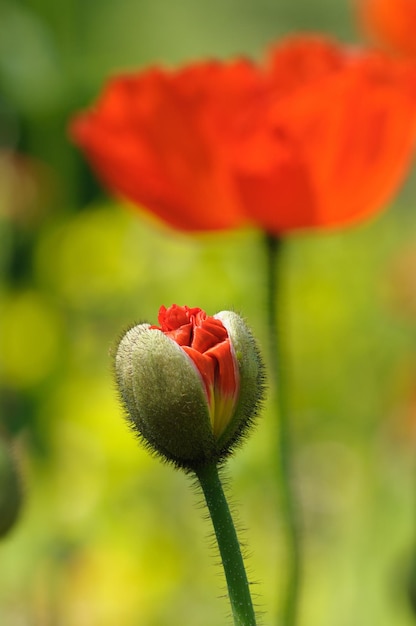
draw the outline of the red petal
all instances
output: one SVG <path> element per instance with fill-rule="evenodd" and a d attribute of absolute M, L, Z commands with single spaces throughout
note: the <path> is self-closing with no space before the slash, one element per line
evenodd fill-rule
<path fill-rule="evenodd" d="M 219 126 L 227 127 L 227 115 L 222 115 L 223 120 L 216 118 L 212 108 L 219 87 L 227 85 L 236 105 L 243 96 L 240 91 L 246 89 L 245 75 L 250 81 L 253 73 L 250 64 L 239 63 L 235 74 L 222 64 L 200 63 L 176 74 L 156 70 L 117 79 L 110 82 L 95 110 L 80 115 L 71 123 L 71 137 L 84 149 L 92 165 L 104 182 L 113 192 L 149 209 L 172 226 L 187 230 L 213 230 L 241 225 L 244 219 L 238 205 L 229 169 L 222 153 L 221 145 L 224 140 Z"/>
<path fill-rule="evenodd" d="M 179 328 L 169 331 L 164 331 L 166 335 L 172 339 L 181 346 L 189 346 L 191 342 L 192 335 L 193 329 L 192 324 L 188 324 L 182 326 Z"/>
<path fill-rule="evenodd" d="M 235 361 L 235 358 L 232 353 L 229 338 L 206 352 L 206 356 L 213 358 L 217 364 L 216 385 L 219 395 L 236 398 L 238 393 L 238 372 Z"/>
<path fill-rule="evenodd" d="M 351 223 L 379 211 L 389 200 L 407 173 L 415 147 L 416 133 L 416 66 L 371 53 L 344 51 L 344 62 L 330 62 L 325 73 L 324 63 L 318 63 L 318 70 L 309 59 L 301 73 L 307 77 L 302 85 L 296 85 L 296 80 L 291 77 L 287 96 L 275 100 L 271 105 L 269 122 L 274 131 L 275 148 L 269 147 L 270 157 L 266 157 L 264 163 L 253 164 L 251 157 L 241 158 L 238 182 L 247 213 L 268 231 L 277 234 L 297 228 L 330 227 Z M 293 54 L 298 68 L 302 49 L 295 39 Z M 286 60 L 291 57 L 286 44 L 283 48 L 283 55 Z M 281 71 L 276 78 L 281 86 L 285 78 Z M 311 52 L 316 52 L 316 40 L 310 42 Z M 279 65 L 278 50 L 275 59 L 275 66 Z M 304 43 L 303 55 L 309 47 Z"/>
<path fill-rule="evenodd" d="M 161 324 L 163 330 L 171 330 L 176 329 L 185 324 L 185 325 L 190 323 L 188 312 L 186 307 L 180 307 L 176 305 L 173 305 L 167 309 L 163 313 L 163 318 L 158 320 Z"/>
<path fill-rule="evenodd" d="M 216 345 L 219 341 L 223 341 L 228 335 L 226 329 L 220 321 L 209 317 L 205 320 L 204 320 L 201 326 L 195 326 L 193 336 L 192 347 L 200 352 L 204 352 Z"/>
<path fill-rule="evenodd" d="M 199 352 L 188 346 L 182 346 L 182 348 L 192 360 L 200 373 L 204 384 L 207 395 L 208 403 L 210 400 L 212 392 L 213 393 L 215 378 L 215 368 L 216 364 L 214 360 L 208 356 Z"/>
<path fill-rule="evenodd" d="M 331 226 L 344 224 L 370 215 L 383 207 L 401 182 L 410 165 L 410 160 L 415 147 L 416 131 L 416 111 L 415 102 L 416 68 L 408 71 L 402 66 L 382 58 L 369 56 L 358 58 L 338 76 L 332 78 L 317 92 L 302 93 L 302 100 L 291 100 L 285 110 L 281 108 L 277 116 L 278 123 L 285 123 L 299 143 L 300 151 L 307 165 L 315 198 L 315 208 L 311 214 L 310 205 L 306 205 L 304 211 L 304 226 L 317 225 Z"/>
<path fill-rule="evenodd" d="M 334 41 L 316 36 L 299 36 L 286 39 L 282 43 L 271 50 L 270 59 L 273 89 L 277 97 L 282 98 L 295 92 L 313 86 L 315 90 L 320 82 L 325 80 L 332 75 L 342 70 L 346 63 L 345 51 Z"/>
<path fill-rule="evenodd" d="M 387 49 L 402 55 L 416 57 L 416 39 L 415 35 L 416 17 L 416 5 L 415 0 L 355 0 L 359 18 L 366 34 L 373 40 Z"/>

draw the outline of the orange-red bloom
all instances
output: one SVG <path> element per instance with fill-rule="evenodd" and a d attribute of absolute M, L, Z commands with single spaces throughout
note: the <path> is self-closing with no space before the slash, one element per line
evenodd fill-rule
<path fill-rule="evenodd" d="M 416 4 L 415 0 L 355 0 L 357 7 L 359 18 L 366 34 L 376 42 L 387 49 L 400 55 L 416 57 Z"/>
<path fill-rule="evenodd" d="M 375 52 L 350 49 L 318 37 L 301 37 L 288 40 L 275 48 L 264 63 L 258 65 L 245 61 L 196 63 L 175 72 L 156 69 L 112 79 L 95 107 L 75 118 L 71 127 L 72 138 L 83 148 L 94 168 L 112 191 L 146 208 L 174 227 L 189 231 L 216 230 L 252 224 L 276 235 L 296 229 L 344 225 L 375 213 L 390 199 L 408 170 L 416 139 L 416 65 Z"/>

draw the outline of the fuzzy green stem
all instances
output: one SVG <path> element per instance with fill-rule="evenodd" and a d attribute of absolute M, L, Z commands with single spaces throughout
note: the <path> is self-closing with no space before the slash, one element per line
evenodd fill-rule
<path fill-rule="evenodd" d="M 301 566 L 300 541 L 296 503 L 293 485 L 292 448 L 288 405 L 284 345 L 280 333 L 279 323 L 281 319 L 281 290 L 283 241 L 266 234 L 267 262 L 267 299 L 269 336 L 273 382 L 275 391 L 275 398 L 278 430 L 277 435 L 277 475 L 287 554 L 286 577 L 286 585 L 281 613 L 281 623 L 285 626 L 295 626 L 297 618 Z"/>
<path fill-rule="evenodd" d="M 227 584 L 229 597 L 235 626 L 256 626 L 256 621 L 250 591 L 240 547 L 237 535 L 228 505 L 219 476 L 217 466 L 213 464 L 200 467 L 195 472 L 203 491 L 214 529 L 221 557 Z"/>

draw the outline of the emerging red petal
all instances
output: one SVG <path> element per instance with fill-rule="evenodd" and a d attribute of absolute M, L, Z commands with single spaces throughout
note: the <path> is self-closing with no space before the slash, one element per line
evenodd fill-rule
<path fill-rule="evenodd" d="M 230 340 L 228 339 L 209 350 L 206 355 L 215 360 L 217 373 L 214 388 L 214 398 L 211 404 L 211 411 L 214 436 L 218 439 L 225 430 L 233 414 L 236 402 L 238 397 L 240 385 L 240 379 L 236 359 L 233 353 Z"/>
<path fill-rule="evenodd" d="M 160 327 L 153 326 L 149 328 L 159 330 L 178 344 L 191 359 L 200 374 L 205 390 L 210 413 L 213 432 L 216 438 L 222 434 L 233 414 L 239 391 L 239 374 L 238 367 L 228 335 L 226 328 L 220 320 L 209 316 L 200 308 L 181 307 L 175 304 L 168 308 L 161 306 L 158 318 Z"/>
<path fill-rule="evenodd" d="M 205 352 L 227 338 L 227 332 L 221 321 L 208 316 L 206 319 L 200 322 L 200 324 L 195 326 L 192 342 L 192 347 L 200 352 Z"/>
<path fill-rule="evenodd" d="M 182 307 L 174 304 L 168 308 L 161 306 L 159 311 L 158 320 L 162 330 L 164 331 L 175 330 L 179 328 L 183 325 L 192 324 L 192 319 L 201 314 L 206 318 L 206 313 L 199 308 L 190 308 L 186 306 Z"/>
<path fill-rule="evenodd" d="M 226 340 L 216 345 L 203 354 L 193 348 L 182 346 L 183 350 L 188 354 L 196 366 L 201 376 L 205 386 L 210 412 L 213 431 L 216 438 L 220 437 L 231 419 L 239 391 L 239 376 L 235 358 L 232 352 L 230 341 Z"/>
<path fill-rule="evenodd" d="M 189 323 L 180 327 L 176 329 L 163 331 L 168 336 L 181 346 L 190 346 L 193 331 L 193 327 L 191 323 Z"/>
<path fill-rule="evenodd" d="M 197 368 L 201 376 L 205 386 L 205 390 L 207 394 L 208 401 L 210 404 L 212 392 L 215 386 L 216 366 L 215 361 L 208 356 L 188 346 L 182 346 L 182 348 L 192 360 Z"/>
<path fill-rule="evenodd" d="M 215 360 L 218 368 L 217 385 L 218 394 L 234 398 L 238 390 L 236 383 L 237 372 L 236 371 L 235 358 L 232 352 L 230 341 L 231 340 L 227 339 L 226 340 L 212 348 L 205 353 L 210 358 Z"/>

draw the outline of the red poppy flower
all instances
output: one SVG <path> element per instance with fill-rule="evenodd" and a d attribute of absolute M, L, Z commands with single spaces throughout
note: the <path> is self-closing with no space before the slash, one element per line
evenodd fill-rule
<path fill-rule="evenodd" d="M 416 57 L 416 4 L 415 0 L 355 0 L 360 20 L 367 35 L 376 42 L 391 51 L 402 55 L 406 55 Z"/>
<path fill-rule="evenodd" d="M 301 37 L 288 40 L 274 49 L 266 62 L 256 65 L 247 61 L 197 63 L 177 71 L 152 70 L 111 80 L 95 108 L 75 118 L 71 127 L 72 137 L 85 151 L 93 166 L 112 191 L 146 208 L 176 228 L 193 231 L 232 228 L 250 223 L 276 235 L 299 228 L 338 226 L 358 220 L 379 210 L 392 196 L 408 170 L 416 139 L 416 65 L 376 53 L 349 49 L 318 37 Z"/>

